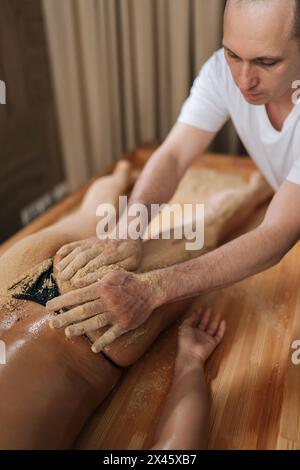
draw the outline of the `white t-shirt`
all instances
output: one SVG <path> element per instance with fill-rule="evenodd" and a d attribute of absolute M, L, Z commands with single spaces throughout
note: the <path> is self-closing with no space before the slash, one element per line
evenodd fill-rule
<path fill-rule="evenodd" d="M 285 122 L 282 131 L 277 131 L 271 123 L 264 105 L 253 106 L 247 102 L 233 80 L 231 72 L 224 55 L 224 49 L 220 49 L 205 63 L 193 85 L 190 96 L 183 106 L 178 121 L 207 131 L 216 132 L 220 130 L 227 120 L 231 118 L 238 134 L 245 147 L 272 187 L 276 190 L 286 180 L 300 185 L 300 104 L 295 105 Z"/>

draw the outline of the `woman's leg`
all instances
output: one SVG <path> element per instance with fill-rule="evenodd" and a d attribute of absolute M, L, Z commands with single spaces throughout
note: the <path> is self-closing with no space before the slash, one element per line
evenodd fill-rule
<path fill-rule="evenodd" d="M 139 271 L 146 272 L 159 268 L 182 262 L 193 257 L 199 256 L 215 248 L 232 229 L 243 223 L 256 208 L 271 197 L 272 190 L 260 174 L 255 172 L 250 180 L 249 184 L 237 189 L 222 192 L 213 197 L 207 211 L 205 224 L 206 228 L 204 247 L 199 251 L 186 251 L 185 246 L 186 240 L 150 240 L 144 243 L 142 260 Z M 123 367 L 133 363 L 146 351 L 149 346 L 164 329 L 169 327 L 185 310 L 190 305 L 190 299 L 182 302 L 163 306 L 155 311 L 149 318 L 146 323 L 133 332 L 128 333 L 120 337 L 109 346 L 105 347 L 105 352 L 113 362 Z M 107 329 L 106 328 L 88 334 L 92 341 L 96 341 Z M 70 284 L 66 290 L 73 290 Z"/>
<path fill-rule="evenodd" d="M 248 185 L 234 190 L 228 190 L 217 194 L 213 197 L 207 212 L 205 246 L 199 251 L 186 251 L 185 246 L 186 240 L 150 240 L 144 243 L 142 260 L 139 271 L 145 272 L 185 261 L 190 258 L 201 255 L 215 248 L 225 235 L 235 225 L 241 224 L 257 206 L 267 200 L 273 192 L 265 181 L 258 173 L 254 173 Z M 126 367 L 135 362 L 148 348 L 162 331 L 170 326 L 185 310 L 190 305 L 191 299 L 169 305 L 162 306 L 154 312 L 145 323 L 133 332 L 129 332 L 115 340 L 112 344 L 104 349 L 106 355 L 116 364 L 121 367 Z M 94 342 L 106 331 L 108 326 L 97 331 L 88 333 L 88 337 Z M 69 282 L 60 281 L 60 288 L 63 293 L 75 289 Z"/>
<path fill-rule="evenodd" d="M 0 382 L 2 402 L 0 410 L 0 420 L 4 423 L 13 423 L 0 433 L 0 446 L 4 448 L 23 447 L 23 448 L 64 447 L 70 443 L 88 416 L 109 391 L 121 373 L 101 356 L 94 356 L 90 353 L 88 344 L 85 339 L 68 340 L 59 332 L 49 330 L 47 323 L 48 319 L 44 308 L 30 302 L 19 301 L 19 309 L 22 315 L 17 327 L 13 320 L 16 313 L 11 307 L 0 311 L 0 318 L 6 328 L 4 339 L 7 345 L 8 363 L 1 370 Z M 92 235 L 90 231 L 94 226 L 94 210 L 98 203 L 97 197 L 92 197 L 92 204 L 86 199 L 90 211 L 78 211 L 55 225 L 19 243 L 0 258 L 0 275 L 7 285 L 20 275 L 46 258 L 53 255 L 62 244 Z M 166 326 L 165 318 L 161 315 L 152 318 L 152 322 L 148 326 L 148 331 L 139 336 L 139 332 L 133 332 L 127 336 L 128 348 L 125 355 L 122 346 L 123 337 L 109 355 L 113 362 L 120 365 L 132 363 L 144 352 L 147 347 Z M 170 324 L 178 313 L 178 307 L 172 306 L 176 311 L 167 318 Z M 115 187 L 111 180 L 107 186 L 108 195 Z M 126 185 L 122 177 L 119 189 Z M 89 217 L 89 221 L 84 225 L 84 217 Z M 14 435 L 14 429 L 18 429 L 19 433 Z M 1 273 L 6 269 L 5 276 Z M 9 327 L 9 321 L 14 325 Z"/>
<path fill-rule="evenodd" d="M 0 370 L 0 392 L 2 399 L 0 406 L 0 421 L 5 424 L 0 432 L 0 445 L 1 449 L 12 448 L 64 448 L 69 446 L 86 419 L 112 388 L 120 376 L 120 371 L 108 363 L 102 355 L 96 356 L 90 353 L 87 339 L 67 340 L 62 332 L 51 331 L 48 326 L 47 315 L 44 308 L 34 303 L 26 301 L 17 301 L 13 304 L 0 309 L 0 327 L 4 332 L 2 338 L 5 342 L 7 350 L 7 365 Z M 116 177 L 103 179 L 94 184 L 78 211 L 49 228 L 25 240 L 9 251 L 0 259 L 0 267 L 5 268 L 10 261 L 12 265 L 11 280 L 54 253 L 64 243 L 92 235 L 91 231 L 95 228 L 95 210 L 100 201 L 115 204 L 120 193 L 132 183 L 132 176 L 123 170 Z"/>
<path fill-rule="evenodd" d="M 67 340 L 62 332 L 52 331 L 48 325 L 48 316 L 44 307 L 33 302 L 13 299 L 6 288 L 17 278 L 56 252 L 62 244 L 92 235 L 96 224 L 95 209 L 100 202 L 116 203 L 118 196 L 129 189 L 133 181 L 132 170 L 126 165 L 118 165 L 115 175 L 97 180 L 88 192 L 79 210 L 52 226 L 18 243 L 4 254 L 0 259 L 0 275 L 3 293 L 0 304 L 0 333 L 6 347 L 6 365 L 0 366 L 0 423 L 0 449 L 55 449 L 66 448 L 70 446 L 86 420 L 112 389 L 121 375 L 121 371 L 108 362 L 102 355 L 93 356 L 87 339 Z"/>
<path fill-rule="evenodd" d="M 246 221 L 254 210 L 262 204 L 271 199 L 274 192 L 260 173 L 255 172 L 250 179 L 249 184 L 241 188 L 238 188 L 218 193 L 211 198 L 208 210 L 206 223 L 213 226 L 218 244 L 224 241 L 227 236 L 232 233 Z"/>
<path fill-rule="evenodd" d="M 61 246 L 67 243 L 87 238 L 96 234 L 96 212 L 97 206 L 101 203 L 109 203 L 117 207 L 119 196 L 126 193 L 133 184 L 137 176 L 129 162 L 121 161 L 117 166 L 115 172 L 111 175 L 100 178 L 93 183 L 87 193 L 78 209 L 53 225 L 44 229 L 39 232 L 29 236 L 18 242 L 5 252 L 0 258 L 0 290 L 3 291 L 11 285 L 14 280 L 33 267 L 48 258 L 54 255 Z"/>

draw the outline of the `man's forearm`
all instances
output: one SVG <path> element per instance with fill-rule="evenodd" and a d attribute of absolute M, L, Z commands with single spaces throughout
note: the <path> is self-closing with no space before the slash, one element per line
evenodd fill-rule
<path fill-rule="evenodd" d="M 151 204 L 157 204 L 161 205 L 169 202 L 176 190 L 180 181 L 193 160 L 204 152 L 208 147 L 217 133 L 205 131 L 183 123 L 176 123 L 172 130 L 164 142 L 154 153 L 145 166 L 132 192 L 129 202 L 129 209 L 134 204 L 142 204 L 147 208 L 148 224 L 155 214 L 151 214 Z M 132 219 L 126 213 L 125 218 Z"/>
<path fill-rule="evenodd" d="M 134 188 L 129 201 L 129 205 L 136 203 L 143 203 L 147 208 L 150 216 L 150 208 L 151 204 L 160 204 L 167 203 L 172 198 L 183 175 L 183 170 L 180 165 L 176 156 L 164 150 L 161 146 L 152 156 L 143 170 Z"/>
<path fill-rule="evenodd" d="M 167 268 L 155 271 L 146 275 L 151 277 L 152 284 L 157 287 L 157 302 L 161 304 L 173 302 L 185 298 L 193 297 L 205 292 L 226 287 L 265 270 L 277 264 L 290 247 L 284 238 L 282 233 L 268 227 L 261 226 L 255 230 L 209 253 L 192 260 Z"/>
<path fill-rule="evenodd" d="M 143 170 L 133 190 L 128 203 L 127 211 L 125 211 L 119 221 L 118 234 L 120 238 L 134 238 L 136 230 L 136 216 L 135 209 L 132 214 L 129 209 L 135 204 L 142 204 L 147 210 L 147 218 L 144 223 L 146 225 L 140 230 L 143 232 L 152 219 L 151 205 L 156 203 L 160 205 L 169 202 L 176 190 L 182 175 L 182 171 L 176 156 L 160 147 L 152 156 Z M 130 228 L 133 221 L 133 229 Z"/>

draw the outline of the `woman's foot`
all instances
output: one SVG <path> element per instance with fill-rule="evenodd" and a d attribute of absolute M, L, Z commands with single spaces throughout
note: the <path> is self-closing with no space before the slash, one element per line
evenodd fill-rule
<path fill-rule="evenodd" d="M 96 225 L 96 210 L 99 204 L 109 203 L 117 207 L 118 201 L 118 196 L 126 193 L 134 184 L 138 176 L 138 172 L 135 170 L 130 162 L 125 160 L 120 160 L 117 164 L 113 173 L 109 175 L 101 177 L 94 181 L 86 193 L 79 209 L 84 212 L 85 216 L 91 215 Z"/>
<path fill-rule="evenodd" d="M 214 314 L 211 308 L 203 308 L 199 305 L 199 301 L 196 301 L 189 311 L 186 318 L 183 322 L 179 329 L 177 362 L 196 362 L 204 365 L 206 361 L 214 351 L 225 335 L 226 323 L 221 317 L 219 313 Z"/>
<path fill-rule="evenodd" d="M 134 169 L 131 163 L 127 160 L 122 159 L 118 162 L 115 168 L 114 173 L 115 174 L 119 174 L 124 178 L 127 183 L 128 187 L 132 186 L 136 181 L 138 177 L 140 172 L 138 170 Z"/>

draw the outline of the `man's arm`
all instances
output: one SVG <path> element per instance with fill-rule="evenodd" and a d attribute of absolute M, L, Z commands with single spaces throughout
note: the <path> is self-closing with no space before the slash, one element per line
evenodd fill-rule
<path fill-rule="evenodd" d="M 207 254 L 190 261 L 167 268 L 143 274 L 136 274 L 125 272 L 112 272 L 96 283 L 52 300 L 47 304 L 48 312 L 58 311 L 62 308 L 71 308 L 68 312 L 62 314 L 59 319 L 52 323 L 52 327 L 63 327 L 81 320 L 81 322 L 68 327 L 66 333 L 70 336 L 76 336 L 96 329 L 101 326 L 112 325 L 110 329 L 92 346 L 93 351 L 98 352 L 126 332 L 136 328 L 145 322 L 156 308 L 163 304 L 174 302 L 179 299 L 193 297 L 204 292 L 225 287 L 269 268 L 279 262 L 299 239 L 300 233 L 300 213 L 299 209 L 300 193 L 300 186 L 286 181 L 273 199 L 263 222 L 257 229 Z"/>
<path fill-rule="evenodd" d="M 151 157 L 145 166 L 134 188 L 128 204 L 139 203 L 145 204 L 149 210 L 150 204 L 161 204 L 169 202 L 176 190 L 179 183 L 187 169 L 195 158 L 205 152 L 208 147 L 215 137 L 216 133 L 205 131 L 188 125 L 183 123 L 177 123 L 174 127 L 165 141 Z"/>
<path fill-rule="evenodd" d="M 202 130 L 183 123 L 177 123 L 174 127 L 165 141 L 151 157 L 140 176 L 133 190 L 128 206 L 128 211 L 132 204 L 138 203 L 146 206 L 148 210 L 148 223 L 151 218 L 150 204 L 160 204 L 167 203 L 172 197 L 176 190 L 178 185 L 186 170 L 194 159 L 205 151 L 215 137 L 216 133 Z M 73 244 L 64 246 L 58 253 L 63 259 L 58 266 L 63 280 L 70 280 L 77 272 L 77 278 L 81 278 L 88 272 L 98 273 L 104 265 L 121 262 L 124 253 L 132 253 L 132 270 L 136 269 L 140 263 L 141 251 L 141 239 L 135 240 L 130 233 L 130 223 L 131 219 L 126 212 L 119 223 L 117 231 L 117 240 L 100 240 L 95 236 L 76 245 L 76 252 Z M 76 278 L 71 281 L 75 285 Z M 110 256 L 114 252 L 114 259 Z"/>
<path fill-rule="evenodd" d="M 207 254 L 190 261 L 164 269 L 155 271 L 151 274 L 152 282 L 160 287 L 161 302 L 168 303 L 184 298 L 196 296 L 201 293 L 225 287 L 263 271 L 277 264 L 289 250 L 293 247 L 300 237 L 300 186 L 287 181 L 283 184 L 271 203 L 264 220 L 258 228 Z"/>

